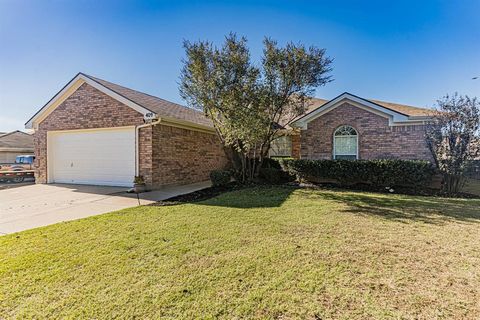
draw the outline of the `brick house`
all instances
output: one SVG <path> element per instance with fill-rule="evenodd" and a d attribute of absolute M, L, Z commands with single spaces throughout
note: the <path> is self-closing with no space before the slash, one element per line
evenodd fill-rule
<path fill-rule="evenodd" d="M 131 186 L 135 175 L 142 175 L 150 189 L 172 184 L 185 184 L 207 180 L 211 170 L 225 168 L 229 163 L 211 122 L 202 113 L 162 99 L 84 74 L 79 73 L 26 123 L 26 127 L 34 130 L 36 183 L 62 183 Z M 364 99 L 345 93 L 330 101 L 315 99 L 308 112 L 283 131 L 288 134 L 277 139 L 273 144 L 271 155 L 318 159 L 367 159 L 380 158 L 431 159 L 423 137 L 424 124 L 428 119 L 429 110 L 402 105 Z"/>
<path fill-rule="evenodd" d="M 62 183 L 131 186 L 135 175 L 142 175 L 150 189 L 170 184 L 184 184 L 208 180 L 210 171 L 226 167 L 228 161 L 211 123 L 202 113 L 159 98 L 80 73 L 79 73 L 26 123 L 26 127 L 34 129 L 36 183 Z"/>
<path fill-rule="evenodd" d="M 424 139 L 425 124 L 428 120 L 432 110 L 381 101 L 364 99 L 349 93 L 344 93 L 329 101 L 315 98 L 307 113 L 294 121 L 287 136 L 278 139 L 271 155 L 290 156 L 309 159 L 392 159 L 433 160 Z"/>
<path fill-rule="evenodd" d="M 34 153 L 33 140 L 32 135 L 17 130 L 12 132 L 6 133 L 0 133 L 0 163 L 11 163 L 15 162 L 17 156 L 22 155 L 30 155 Z"/>

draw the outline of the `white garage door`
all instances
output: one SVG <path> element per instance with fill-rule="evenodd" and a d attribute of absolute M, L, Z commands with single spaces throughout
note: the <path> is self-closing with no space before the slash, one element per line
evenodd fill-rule
<path fill-rule="evenodd" d="M 132 126 L 127 128 L 101 129 L 96 130 L 74 131 L 48 132 L 48 156 L 49 182 L 56 183 L 86 184 L 116 186 L 132 186 L 135 172 L 135 130 Z"/>

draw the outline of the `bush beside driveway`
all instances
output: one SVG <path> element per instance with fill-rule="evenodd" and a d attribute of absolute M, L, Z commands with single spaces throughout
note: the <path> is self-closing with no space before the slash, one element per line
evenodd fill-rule
<path fill-rule="evenodd" d="M 265 187 L 234 191 L 202 202 L 172 206 L 143 206 L 0 237 L 0 314 L 6 318 L 255 318 L 351 319 L 418 318 L 472 319 L 480 316 L 480 250 L 480 200 L 432 198 L 339 191 L 299 189 L 281 187 Z"/>

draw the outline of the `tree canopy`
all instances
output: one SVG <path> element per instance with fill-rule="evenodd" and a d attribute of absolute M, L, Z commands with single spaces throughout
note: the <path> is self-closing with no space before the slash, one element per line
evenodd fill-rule
<path fill-rule="evenodd" d="M 436 165 L 443 174 L 445 191 L 450 192 L 456 192 L 460 191 L 464 181 L 463 175 L 470 161 L 477 159 L 480 155 L 480 102 L 475 98 L 455 94 L 453 95 L 448 95 L 437 101 L 437 108 L 433 114 L 433 121 L 427 126 L 426 135 L 426 141 L 434 159 Z"/>
<path fill-rule="evenodd" d="M 220 48 L 208 41 L 184 42 L 186 53 L 181 74 L 180 93 L 190 106 L 203 111 L 212 121 L 216 130 L 242 181 L 253 179 L 263 158 L 267 156 L 272 141 L 281 129 L 289 125 L 295 118 L 304 113 L 316 88 L 324 85 L 331 81 L 332 59 L 327 56 L 325 49 L 289 43 L 282 47 L 275 41 L 266 37 L 263 42 L 263 54 L 258 64 L 252 61 L 246 38 L 232 33 L 225 37 L 225 41 Z"/>

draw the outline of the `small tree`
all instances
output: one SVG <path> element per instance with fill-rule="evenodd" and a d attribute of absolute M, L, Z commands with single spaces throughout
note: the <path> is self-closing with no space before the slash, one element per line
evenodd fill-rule
<path fill-rule="evenodd" d="M 229 34 L 222 47 L 218 48 L 208 41 L 195 43 L 185 42 L 186 57 L 181 74 L 180 93 L 190 106 L 203 111 L 212 122 L 241 181 L 252 180 L 257 174 L 262 161 L 268 154 L 271 142 L 276 136 L 281 127 L 289 124 L 297 117 L 305 112 L 315 88 L 331 81 L 329 74 L 332 60 L 325 55 L 325 50 L 291 43 L 282 48 L 273 40 L 266 38 L 264 42 L 264 49 L 260 65 L 252 64 L 246 38 L 237 38 L 235 34 Z"/>
<path fill-rule="evenodd" d="M 426 141 L 437 167 L 443 175 L 444 179 L 444 189 L 446 192 L 453 193 L 459 192 L 465 183 L 464 173 L 470 160 L 474 160 L 480 156 L 480 104 L 476 98 L 455 94 L 452 96 L 446 96 L 437 102 L 437 107 L 432 116 L 434 120 L 427 125 L 426 134 Z"/>

